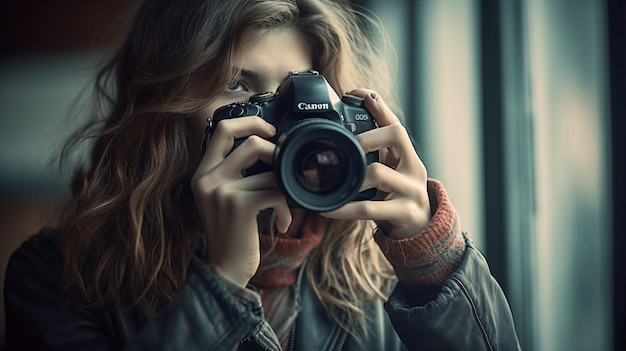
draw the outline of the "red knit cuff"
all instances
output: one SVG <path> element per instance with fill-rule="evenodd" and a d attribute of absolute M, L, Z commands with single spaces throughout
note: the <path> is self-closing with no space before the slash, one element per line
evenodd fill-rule
<path fill-rule="evenodd" d="M 449 199 L 442 183 L 430 178 L 427 183 L 427 188 L 431 203 L 432 217 L 428 226 L 420 233 L 413 237 L 399 240 L 388 237 L 379 228 L 373 236 L 387 259 L 393 267 L 397 277 L 401 282 L 434 285 L 441 285 L 447 278 L 459 265 L 463 256 L 465 248 L 465 242 L 461 233 L 458 216 Z"/>

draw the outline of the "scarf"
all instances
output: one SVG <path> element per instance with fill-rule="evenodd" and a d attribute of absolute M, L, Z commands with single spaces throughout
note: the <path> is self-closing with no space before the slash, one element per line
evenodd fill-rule
<path fill-rule="evenodd" d="M 267 288 L 275 286 L 287 286 L 295 284 L 299 268 L 304 262 L 312 250 L 320 244 L 326 228 L 325 218 L 313 213 L 308 213 L 303 210 L 293 210 L 293 220 L 288 231 L 274 238 L 269 235 L 261 234 L 260 239 L 261 262 L 256 274 L 250 282 L 254 285 L 261 288 Z"/>
<path fill-rule="evenodd" d="M 299 297 L 295 296 L 293 286 L 296 282 L 299 270 L 312 250 L 319 245 L 323 237 L 326 227 L 325 219 L 317 214 L 307 213 L 302 210 L 292 210 L 293 220 L 287 233 L 282 234 L 275 238 L 265 234 L 260 235 L 260 242 L 261 260 L 259 268 L 250 283 L 259 289 L 262 301 L 265 317 L 275 332 L 283 349 L 288 349 L 291 335 L 291 329 L 294 328 L 299 309 Z"/>

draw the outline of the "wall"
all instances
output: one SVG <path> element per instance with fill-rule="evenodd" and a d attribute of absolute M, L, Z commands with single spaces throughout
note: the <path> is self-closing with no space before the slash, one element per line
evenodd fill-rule
<path fill-rule="evenodd" d="M 60 205 L 66 192 L 65 180 L 51 162 L 59 145 L 70 129 L 81 121 L 72 118 L 67 112 L 75 99 L 85 87 L 96 63 L 123 39 L 131 14 L 135 11 L 138 0 L 82 1 L 78 0 L 50 1 L 7 1 L 0 12 L 0 292 L 4 286 L 4 274 L 10 253 L 26 238 L 43 226 L 53 225 Z M 0 295 L 0 350 L 5 342 L 5 324 L 3 299 Z"/>

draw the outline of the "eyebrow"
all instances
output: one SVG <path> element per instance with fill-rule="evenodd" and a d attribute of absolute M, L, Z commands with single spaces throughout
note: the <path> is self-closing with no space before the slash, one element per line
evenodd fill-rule
<path fill-rule="evenodd" d="M 245 69 L 240 69 L 240 73 L 242 77 L 244 77 L 252 79 L 258 79 L 259 77 L 259 73 L 251 70 Z"/>
<path fill-rule="evenodd" d="M 242 68 L 235 67 L 233 70 L 234 74 L 237 74 L 238 71 L 239 76 L 245 78 L 252 80 L 260 80 L 261 78 L 261 73 L 258 72 L 253 70 Z M 312 68 L 308 68 L 307 70 L 301 71 L 302 72 L 309 70 L 312 70 Z"/>

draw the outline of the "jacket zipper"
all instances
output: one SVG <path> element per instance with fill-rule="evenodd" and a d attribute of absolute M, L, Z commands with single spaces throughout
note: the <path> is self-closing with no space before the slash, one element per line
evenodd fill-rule
<path fill-rule="evenodd" d="M 296 300 L 296 305 L 299 310 L 301 303 L 301 291 L 300 293 L 302 279 L 305 269 L 304 269 L 308 261 L 306 258 L 299 268 L 296 280 L 296 284 L 294 286 L 294 297 Z M 295 347 L 295 339 L 297 316 L 293 322 L 290 333 L 290 337 L 288 351 L 294 351 Z"/>
<path fill-rule="evenodd" d="M 300 306 L 301 296 L 301 291 L 300 293 L 302 279 L 305 269 L 304 269 L 307 263 L 307 260 L 305 260 L 299 269 L 296 282 L 294 286 L 294 292 L 298 307 Z M 297 317 L 293 323 L 290 334 L 290 338 L 288 350 L 293 351 L 295 350 L 295 343 L 296 325 Z M 338 341 L 333 349 L 337 351 L 341 351 L 347 339 L 347 332 L 342 329 L 342 333 Z"/>
<path fill-rule="evenodd" d="M 294 351 L 295 349 L 295 320 L 294 323 L 291 329 L 290 335 L 289 346 L 288 350 L 290 351 Z"/>
<path fill-rule="evenodd" d="M 336 345 L 335 350 L 337 351 L 341 351 L 344 345 L 347 338 L 347 332 L 344 330 L 342 330 L 342 334 L 341 337 Z"/>
<path fill-rule="evenodd" d="M 451 280 L 455 281 L 459 286 L 461 290 L 470 304 L 472 310 L 473 316 L 481 332 L 485 345 L 487 349 L 492 351 L 494 350 L 492 346 L 489 341 L 486 331 L 482 323 L 479 318 L 476 306 L 467 289 L 463 283 L 456 277 L 452 277 Z"/>
<path fill-rule="evenodd" d="M 256 336 L 263 336 L 263 332 L 261 331 L 264 321 L 266 324 L 263 308 L 259 306 L 257 308 L 255 305 L 254 310 L 261 315 L 262 321 L 256 326 L 254 330 L 240 341 L 240 345 L 253 339 L 254 339 L 255 343 L 259 346 L 266 351 L 274 351 L 275 349 L 268 347 L 264 342 L 260 342 Z"/>

